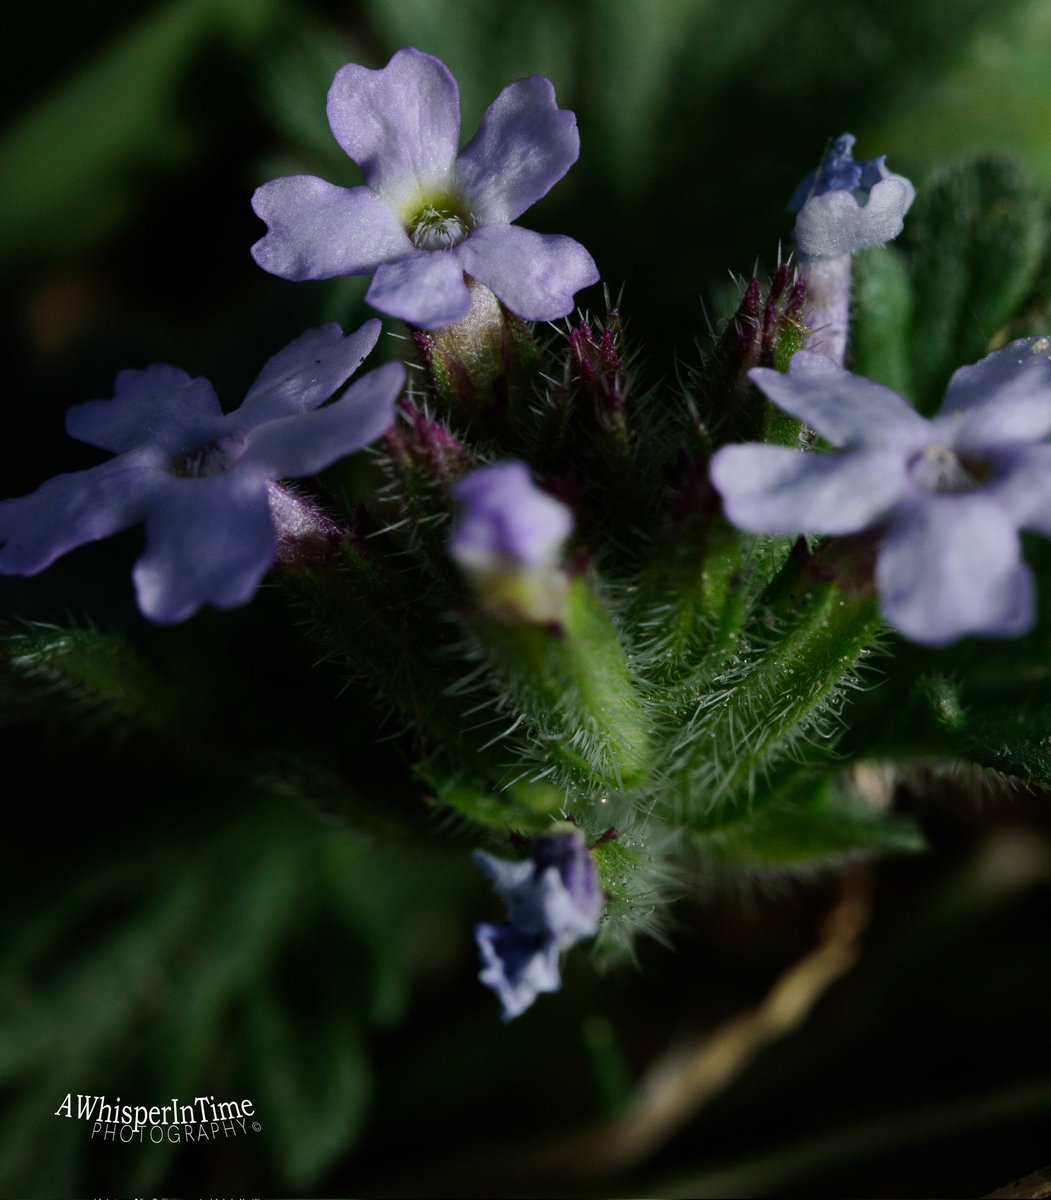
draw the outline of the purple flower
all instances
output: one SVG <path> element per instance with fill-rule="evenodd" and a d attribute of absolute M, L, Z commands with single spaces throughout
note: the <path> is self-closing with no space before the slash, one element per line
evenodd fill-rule
<path fill-rule="evenodd" d="M 897 236 L 902 231 L 904 216 L 915 198 L 915 190 L 909 179 L 886 170 L 885 155 L 873 160 L 857 162 L 853 159 L 854 136 L 844 132 L 826 154 L 817 170 L 807 175 L 797 188 L 789 207 L 798 214 L 794 233 L 801 253 L 805 258 L 818 259 L 833 258 L 883 244 Z"/>
<path fill-rule="evenodd" d="M 278 532 L 269 495 L 276 479 L 310 475 L 376 439 L 391 423 L 405 368 L 391 363 L 368 374 L 331 405 L 314 412 L 357 368 L 377 341 L 381 323 L 375 319 L 345 338 L 336 323 L 306 332 L 268 361 L 237 411 L 224 415 L 209 381 L 160 364 L 119 373 L 113 398 L 78 404 L 67 413 L 67 430 L 74 438 L 117 455 L 96 467 L 54 478 L 26 497 L 0 501 L 0 573 L 35 575 L 67 551 L 145 521 L 148 544 L 133 573 L 140 609 L 153 622 L 172 623 L 186 619 L 207 603 L 223 609 L 248 602 L 275 557 Z"/>
<path fill-rule="evenodd" d="M 453 76 L 440 60 L 411 48 L 398 51 L 381 71 L 350 64 L 338 71 L 328 96 L 328 120 L 336 140 L 364 172 L 365 186 L 344 189 L 312 176 L 288 176 L 261 186 L 253 197 L 253 208 L 269 227 L 269 233 L 252 247 L 255 260 L 267 271 L 291 280 L 323 279 L 340 275 L 373 274 L 367 300 L 377 309 L 426 330 L 462 321 L 472 304 L 465 273 L 490 289 L 511 311 L 528 320 L 551 320 L 571 312 L 575 292 L 599 279 L 594 262 L 585 249 L 569 237 L 539 234 L 510 224 L 551 189 L 579 156 L 579 140 L 574 113 L 558 109 L 551 81 L 536 75 L 509 85 L 490 106 L 474 139 L 457 155 L 460 132 L 459 91 Z"/>
<path fill-rule="evenodd" d="M 872 528 L 881 530 L 875 579 L 885 618 L 909 639 L 938 646 L 970 634 L 1004 637 L 1025 633 L 1035 621 L 1032 571 L 1021 561 L 1019 530 L 1025 527 L 1051 537 L 1051 447 L 1044 440 L 1051 431 L 1051 338 L 1021 339 L 952 375 L 940 415 L 925 420 L 896 392 L 838 368 L 821 355 L 801 351 L 793 359 L 789 375 L 757 368 L 749 375 L 771 399 L 842 450 L 832 454 L 756 444 L 725 447 L 714 456 L 711 474 L 732 523 L 751 532 L 845 535 Z"/>
<path fill-rule="evenodd" d="M 572 513 L 565 505 L 534 485 L 528 468 L 520 462 L 512 461 L 478 469 L 464 476 L 455 487 L 454 493 L 461 506 L 461 513 L 450 538 L 449 552 L 464 568 L 484 571 L 526 569 L 545 570 L 557 564 L 565 541 L 573 529 Z"/>
<path fill-rule="evenodd" d="M 509 923 L 502 925 L 479 924 L 476 933 L 483 966 L 479 976 L 481 982 L 496 992 L 504 1008 L 504 1020 L 509 1020 L 528 1009 L 538 994 L 560 989 L 559 954 L 580 940 L 595 935 L 605 901 L 595 864 L 580 830 L 532 839 L 530 859 L 520 862 L 506 861 L 476 850 L 473 860 L 490 878 L 507 905 Z"/>

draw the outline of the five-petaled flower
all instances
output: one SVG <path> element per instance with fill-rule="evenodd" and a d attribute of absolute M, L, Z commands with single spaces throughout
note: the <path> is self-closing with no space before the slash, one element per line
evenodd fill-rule
<path fill-rule="evenodd" d="M 76 405 L 67 414 L 67 430 L 74 438 L 117 455 L 96 467 L 55 477 L 28 496 L 0 501 L 0 573 L 32 575 L 74 548 L 145 521 L 148 544 L 133 573 L 140 609 L 157 624 L 183 621 L 207 603 L 223 609 L 248 602 L 274 560 L 284 504 L 270 503 L 274 480 L 310 475 L 372 442 L 393 423 L 395 401 L 404 383 L 404 366 L 389 363 L 363 377 L 330 406 L 317 408 L 345 382 L 375 345 L 381 324 L 374 319 L 346 338 L 336 323 L 306 332 L 267 362 L 237 411 L 224 415 L 210 382 L 165 364 L 119 373 L 113 398 Z"/>
<path fill-rule="evenodd" d="M 483 966 L 478 979 L 497 993 L 504 1009 L 504 1020 L 510 1020 L 525 1011 L 540 993 L 557 991 L 561 985 L 559 958 L 561 951 L 594 934 L 606 902 L 596 866 L 581 830 L 533 838 L 530 858 L 519 862 L 504 860 L 476 850 L 473 860 L 489 877 L 505 901 L 509 920 L 503 925 L 479 924 L 476 933 Z"/>
<path fill-rule="evenodd" d="M 1051 536 L 1051 396 L 1051 338 L 1021 339 L 952 375 L 940 414 L 925 420 L 895 391 L 837 368 L 820 354 L 797 353 L 787 376 L 768 369 L 753 369 L 750 376 L 775 403 L 814 429 L 841 452 L 824 453 L 757 444 L 724 447 L 713 457 L 711 474 L 731 523 L 751 532 L 845 535 L 872 528 L 881 530 L 876 566 L 876 584 L 885 618 L 909 640 L 940 646 L 970 634 L 1005 637 L 1027 632 L 1036 620 L 1033 574 L 1020 557 L 1020 528 Z"/>
<path fill-rule="evenodd" d="M 466 317 L 472 300 L 465 274 L 489 288 L 513 312 L 526 320 L 551 320 L 571 312 L 576 292 L 599 279 L 592 257 L 571 237 L 539 234 L 511 223 L 552 188 L 578 158 L 579 140 L 574 113 L 557 107 L 551 81 L 537 75 L 509 85 L 490 106 L 474 139 L 457 155 L 460 130 L 459 89 L 442 61 L 409 47 L 397 52 L 381 71 L 348 64 L 337 73 L 328 96 L 328 122 L 342 149 L 364 170 L 365 186 L 347 189 L 308 175 L 279 178 L 260 187 L 252 198 L 255 211 L 268 225 L 269 233 L 253 246 L 253 256 L 265 270 L 291 280 L 323 279 L 341 275 L 373 274 L 366 300 L 375 308 L 426 330 L 452 324 Z"/>
<path fill-rule="evenodd" d="M 833 143 L 816 171 L 807 175 L 798 186 L 789 206 L 797 215 L 795 234 L 800 253 L 805 258 L 817 259 L 834 258 L 884 244 L 898 236 L 902 229 L 904 217 L 915 197 L 915 190 L 909 179 L 886 170 L 885 155 L 873 160 L 856 162 L 853 158 L 854 136 L 846 132 Z"/>

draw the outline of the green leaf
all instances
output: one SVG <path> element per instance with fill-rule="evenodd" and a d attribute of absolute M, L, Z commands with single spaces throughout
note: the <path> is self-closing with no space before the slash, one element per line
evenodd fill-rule
<path fill-rule="evenodd" d="M 1045 238 L 1042 206 L 1021 165 L 1009 159 L 982 158 L 953 166 L 930 180 L 920 192 L 908 221 L 910 240 L 915 247 L 909 262 L 914 297 L 910 373 L 918 409 L 928 415 L 938 408 L 949 376 L 957 367 L 976 361 L 988 353 L 998 334 L 1011 321 L 1032 286 Z"/>
<path fill-rule="evenodd" d="M 908 397 L 911 393 L 908 332 L 911 324 L 913 299 L 909 271 L 903 254 L 894 246 L 889 245 L 856 254 L 853 261 L 853 316 L 849 353 L 851 371 L 883 384 Z"/>
<path fill-rule="evenodd" d="M 0 262 L 9 267 L 41 260 L 59 261 L 104 235 L 130 213 L 146 181 L 183 165 L 199 151 L 204 134 L 192 121 L 183 93 L 191 67 L 216 43 L 230 49 L 253 44 L 272 24 L 283 0 L 257 0 L 249 5 L 236 0 L 174 0 L 158 7 L 76 75 L 62 83 L 19 120 L 0 142 Z"/>
<path fill-rule="evenodd" d="M 308 1007 L 292 1012 L 286 999 L 273 986 L 256 991 L 247 1009 L 247 1030 L 253 1045 L 253 1060 L 259 1064 L 257 1115 L 261 1118 L 284 1174 L 298 1188 L 315 1183 L 326 1168 L 355 1142 L 363 1123 L 371 1088 L 371 1075 L 354 1022 L 341 1003 L 338 985 L 314 994 Z"/>
<path fill-rule="evenodd" d="M 175 726 L 181 701 L 170 682 L 120 636 L 95 630 L 38 626 L 27 632 L 10 632 L 0 635 L 0 723 L 32 717 L 76 717 L 80 728 L 108 728 L 119 736 L 135 731 L 163 732 Z"/>
<path fill-rule="evenodd" d="M 918 852 L 926 847 L 920 831 L 909 821 L 880 812 L 862 800 L 838 793 L 826 779 L 796 782 L 794 786 L 746 821 L 701 835 L 696 841 L 703 857 L 725 864 L 744 867 L 765 865 L 798 866 L 829 861 L 857 852 Z"/>

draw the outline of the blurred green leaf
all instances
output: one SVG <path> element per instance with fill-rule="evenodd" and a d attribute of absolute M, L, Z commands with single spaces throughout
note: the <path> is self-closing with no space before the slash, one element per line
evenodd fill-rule
<path fill-rule="evenodd" d="M 907 221 L 913 250 L 909 262 L 913 294 L 911 371 L 917 405 L 926 415 L 937 409 L 949 377 L 957 367 L 976 361 L 989 352 L 994 338 L 1013 317 L 1031 289 L 1045 239 L 1043 207 L 1021 164 L 1012 160 L 986 158 L 954 165 L 932 178 L 920 192 Z"/>
<path fill-rule="evenodd" d="M 186 163 L 200 148 L 206 132 L 191 116 L 187 102 L 193 69 L 207 51 L 218 46 L 227 54 L 243 53 L 273 26 L 285 0 L 173 0 L 154 10 L 72 78 L 61 84 L 16 123 L 0 142 L 0 264 L 9 267 L 61 260 L 102 236 L 131 213 L 145 182 Z"/>
<path fill-rule="evenodd" d="M 911 821 L 877 810 L 863 800 L 841 793 L 827 778 L 812 781 L 808 788 L 803 780 L 753 815 L 736 824 L 704 835 L 697 843 L 702 857 L 724 864 L 748 866 L 770 865 L 783 866 L 832 861 L 849 854 L 918 852 L 926 847 L 923 837 Z"/>
<path fill-rule="evenodd" d="M 120 738 L 134 731 L 171 732 L 176 725 L 183 700 L 174 686 L 119 635 L 103 633 L 96 630 L 37 626 L 28 630 L 0 632 L 0 724 L 14 720 L 60 718 L 77 724 L 80 733 L 105 729 Z"/>
<path fill-rule="evenodd" d="M 908 334 L 912 316 L 912 294 L 910 277 L 905 259 L 897 247 L 889 245 L 855 255 L 853 262 L 854 277 L 853 306 L 855 317 L 851 328 L 849 353 L 850 369 L 855 373 L 883 384 L 909 397 L 911 393 Z"/>
<path fill-rule="evenodd" d="M 367 1109 L 371 1077 L 358 1030 L 335 989 L 317 994 L 311 1011 L 292 1014 L 279 992 L 264 988 L 253 995 L 247 1009 L 248 1030 L 253 1043 L 253 1060 L 258 1064 L 259 1114 L 269 1114 L 268 1130 L 285 1177 L 296 1187 L 310 1186 L 335 1159 L 358 1139 Z"/>

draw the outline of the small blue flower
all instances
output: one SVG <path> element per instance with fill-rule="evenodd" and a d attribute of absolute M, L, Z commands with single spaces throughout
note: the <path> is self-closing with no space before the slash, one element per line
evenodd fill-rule
<path fill-rule="evenodd" d="M 518 862 L 504 860 L 476 850 L 473 860 L 490 878 L 507 905 L 508 923 L 501 925 L 479 924 L 476 933 L 482 961 L 481 982 L 496 992 L 504 1008 L 504 1020 L 510 1020 L 525 1011 L 539 994 L 560 989 L 559 954 L 582 939 L 595 935 L 605 902 L 595 863 L 582 833 L 575 829 L 562 834 L 533 838 L 530 859 Z"/>
<path fill-rule="evenodd" d="M 381 323 L 374 319 L 346 338 L 335 323 L 305 333 L 267 362 L 238 410 L 225 415 L 209 382 L 164 364 L 118 374 L 114 397 L 78 405 L 67 412 L 67 431 L 79 440 L 117 455 L 96 467 L 51 479 L 30 496 L 0 501 L 0 573 L 32 575 L 73 549 L 145 521 L 148 544 L 133 573 L 140 610 L 161 625 L 183 621 L 207 603 L 223 609 L 247 603 L 274 560 L 287 503 L 272 481 L 313 474 L 374 440 L 390 426 L 405 374 L 401 364 L 388 364 L 362 378 L 333 403 L 314 412 L 353 373 L 376 343 Z"/>
<path fill-rule="evenodd" d="M 494 570 L 502 568 L 543 569 L 557 564 L 565 541 L 573 529 L 572 513 L 564 504 L 534 485 L 528 468 L 520 462 L 511 461 L 477 469 L 464 476 L 453 490 L 462 510 L 450 538 L 449 549 L 453 558 L 465 568 Z"/>
<path fill-rule="evenodd" d="M 453 490 L 461 509 L 449 539 L 449 553 L 470 579 L 489 614 L 514 621 L 557 622 L 562 618 L 567 600 L 569 579 L 559 564 L 565 542 L 573 528 L 573 515 L 567 506 L 534 485 L 528 468 L 520 462 L 511 461 L 477 469 L 462 477 Z"/>
<path fill-rule="evenodd" d="M 853 157 L 854 136 L 845 132 L 832 145 L 816 171 L 807 175 L 796 189 L 789 206 L 797 215 L 795 234 L 800 253 L 805 258 L 816 259 L 833 258 L 883 244 L 898 236 L 903 227 L 904 216 L 915 198 L 915 190 L 909 179 L 886 170 L 885 155 L 873 160 L 857 162 Z"/>
<path fill-rule="evenodd" d="M 1051 533 L 1051 339 L 1044 337 L 1018 340 L 974 365 L 959 369 L 950 381 L 940 414 L 928 421 L 895 391 L 842 370 L 821 355 L 803 351 L 794 356 L 789 375 L 757 367 L 749 376 L 778 405 L 807 424 L 840 451 L 827 453 L 756 444 L 723 447 L 713 458 L 711 474 L 731 523 L 754 533 L 847 535 L 874 528 L 881 532 L 876 565 L 876 584 L 885 618 L 908 639 L 931 645 L 944 645 L 971 633 L 1004 638 L 1027 632 L 1035 621 L 1034 579 L 1021 557 L 1019 529 Z"/>
<path fill-rule="evenodd" d="M 347 189 L 312 176 L 291 176 L 269 182 L 256 190 L 252 206 L 270 230 L 251 250 L 259 266 L 289 280 L 323 279 L 341 275 L 373 275 L 367 299 L 375 308 L 425 330 L 446 326 L 464 319 L 472 304 L 465 274 L 489 288 L 512 312 L 527 320 L 550 320 L 571 312 L 576 291 L 599 280 L 593 259 L 581 245 L 566 236 L 542 235 L 511 224 L 561 179 L 580 154 L 575 114 L 557 107 L 551 81 L 536 75 L 509 85 L 490 106 L 474 139 L 459 154 L 460 108 L 458 85 L 442 61 L 409 47 L 398 51 L 381 71 L 350 64 L 338 71 L 328 96 L 328 122 L 339 145 L 364 170 L 365 186 Z"/>

